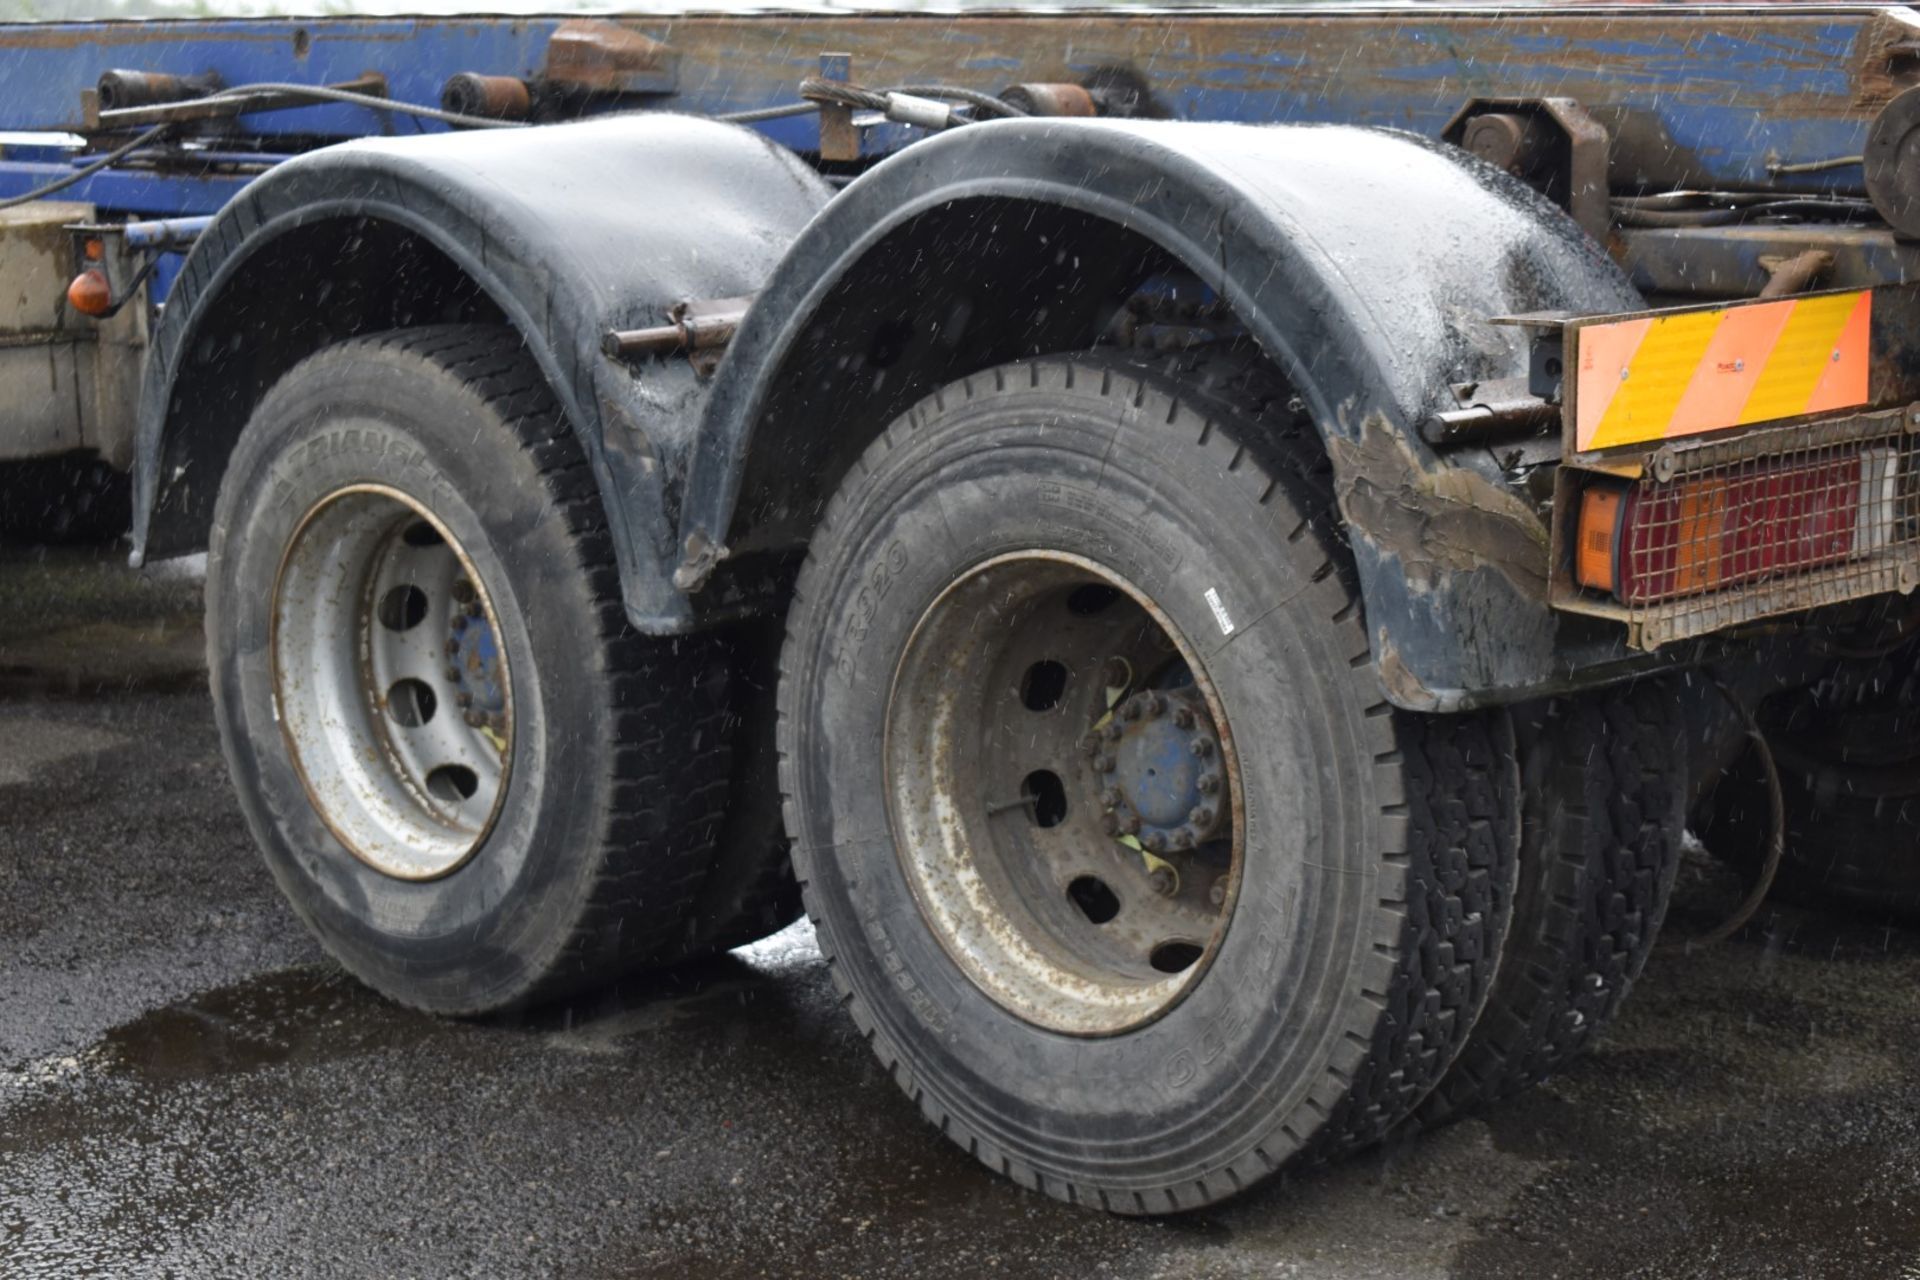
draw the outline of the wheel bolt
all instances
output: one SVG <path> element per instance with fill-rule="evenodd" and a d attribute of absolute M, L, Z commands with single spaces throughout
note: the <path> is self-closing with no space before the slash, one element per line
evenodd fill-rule
<path fill-rule="evenodd" d="M 473 584 L 463 577 L 454 579 L 451 588 L 451 592 L 455 600 L 461 604 L 465 604 L 475 599 L 476 593 Z"/>
<path fill-rule="evenodd" d="M 1177 889 L 1177 880 L 1173 873 L 1165 867 L 1155 868 L 1149 878 L 1153 889 L 1162 896 L 1173 896 Z"/>
<path fill-rule="evenodd" d="M 1116 765 L 1114 758 L 1108 755 L 1103 754 L 1094 759 L 1093 766 L 1097 772 L 1104 773 L 1114 772 Z"/>
<path fill-rule="evenodd" d="M 460 646 L 459 641 L 449 636 L 444 645 L 444 651 L 447 657 L 453 657 L 458 654 Z"/>
<path fill-rule="evenodd" d="M 462 690 L 456 694 L 456 704 L 463 709 L 467 709 L 471 707 L 472 703 L 472 695 L 469 691 Z"/>
<path fill-rule="evenodd" d="M 1119 824 L 1122 834 L 1137 835 L 1141 827 L 1141 820 L 1137 815 L 1129 813 L 1119 818 Z"/>
<path fill-rule="evenodd" d="M 1156 718 L 1165 713 L 1168 704 L 1165 697 L 1157 693 L 1147 695 L 1145 702 L 1145 710 L 1148 717 Z"/>
<path fill-rule="evenodd" d="M 466 610 L 467 616 L 473 619 L 480 619 L 483 615 L 483 608 L 477 599 L 467 605 Z"/>
<path fill-rule="evenodd" d="M 484 713 L 470 709 L 465 714 L 463 718 L 470 727 L 477 728 L 485 727 L 488 719 Z"/>
<path fill-rule="evenodd" d="M 460 680 L 461 676 L 461 672 L 457 665 L 449 665 L 445 670 L 445 675 L 448 680 L 456 682 Z"/>
<path fill-rule="evenodd" d="M 454 615 L 451 623 L 452 629 L 455 633 L 460 633 L 465 631 L 468 625 L 469 619 L 464 613 Z"/>
<path fill-rule="evenodd" d="M 1083 754 L 1089 757 L 1094 757 L 1099 753 L 1101 738 L 1095 733 L 1090 731 L 1080 739 L 1080 748 Z"/>
<path fill-rule="evenodd" d="M 1103 669 L 1103 677 L 1107 688 L 1123 687 L 1129 682 L 1130 672 L 1128 665 L 1123 660 L 1116 657 L 1108 660 Z"/>
<path fill-rule="evenodd" d="M 1191 751 L 1194 756 L 1201 759 L 1209 758 L 1213 754 L 1214 746 L 1211 740 L 1204 738 L 1192 740 Z"/>
<path fill-rule="evenodd" d="M 1165 851 L 1167 847 L 1166 837 L 1161 832 L 1152 832 L 1141 838 L 1141 844 L 1150 852 L 1157 854 Z"/>
<path fill-rule="evenodd" d="M 1218 774 L 1207 773 L 1200 776 L 1196 784 L 1201 794 L 1211 796 L 1219 791 L 1221 780 Z"/>
<path fill-rule="evenodd" d="M 1116 721 L 1109 721 L 1104 731 L 1106 738 L 1111 741 L 1117 741 L 1124 735 L 1124 728 Z"/>
<path fill-rule="evenodd" d="M 1120 792 L 1114 788 L 1106 788 L 1100 794 L 1100 802 L 1105 809 L 1112 810 L 1118 806 L 1122 798 Z"/>
<path fill-rule="evenodd" d="M 1190 811 L 1189 820 L 1196 828 L 1204 830 L 1213 824 L 1215 815 L 1213 810 L 1205 806 L 1199 806 Z"/>
<path fill-rule="evenodd" d="M 1121 831 L 1121 823 L 1115 814 L 1107 811 L 1102 818 L 1102 824 L 1104 832 L 1110 837 L 1119 835 Z"/>
<path fill-rule="evenodd" d="M 1144 700 L 1136 697 L 1127 701 L 1122 708 L 1122 714 L 1128 721 L 1137 721 L 1141 718 L 1144 708 Z"/>
<path fill-rule="evenodd" d="M 1173 848 L 1177 850 L 1191 850 L 1195 844 L 1194 832 L 1189 828 L 1184 826 L 1174 832 L 1171 843 Z"/>
<path fill-rule="evenodd" d="M 1209 890 L 1208 897 L 1211 904 L 1215 907 L 1223 906 L 1228 890 L 1227 877 L 1223 876 L 1215 879 Z"/>
<path fill-rule="evenodd" d="M 1195 722 L 1195 717 L 1191 708 L 1186 706 L 1177 706 L 1173 712 L 1172 719 L 1175 726 L 1182 729 L 1191 729 Z"/>

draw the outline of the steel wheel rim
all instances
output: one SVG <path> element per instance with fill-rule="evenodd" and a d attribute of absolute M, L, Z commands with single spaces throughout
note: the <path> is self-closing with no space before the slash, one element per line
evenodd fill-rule
<path fill-rule="evenodd" d="M 452 873 L 474 856 L 494 827 L 504 801 L 512 757 L 512 683 L 492 598 L 468 554 L 442 521 L 412 497 L 386 485 L 354 485 L 329 494 L 309 509 L 288 541 L 275 580 L 270 641 L 275 709 L 292 762 L 317 816 L 356 858 L 396 880 L 425 881 Z"/>
<path fill-rule="evenodd" d="M 1119 575 L 1085 558 L 1051 551 L 998 556 L 964 573 L 925 609 L 896 666 L 887 709 L 884 782 L 895 849 L 923 920 L 967 978 L 1000 1006 L 1041 1028 L 1085 1037 L 1120 1034 L 1164 1016 L 1192 989 L 1219 952 L 1238 897 L 1244 844 L 1239 767 L 1219 699 L 1191 647 L 1161 608 Z M 1177 810 L 1205 782 L 1208 826 L 1196 826 Z M 1154 778 L 1148 764 L 1174 765 Z"/>

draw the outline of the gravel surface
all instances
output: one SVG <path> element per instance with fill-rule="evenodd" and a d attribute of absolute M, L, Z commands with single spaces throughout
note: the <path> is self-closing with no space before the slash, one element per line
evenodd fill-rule
<path fill-rule="evenodd" d="M 1179 1220 L 1141 1223 L 1072 1210 L 998 1181 L 935 1135 L 875 1065 L 839 1009 L 805 926 L 726 958 L 513 1022 L 440 1023 L 389 1006 L 329 965 L 276 895 L 230 797 L 198 663 L 197 593 L 191 573 L 137 576 L 105 556 L 0 559 L 0 1277 L 794 1276 L 1433 1277 L 1920 1277 L 1920 936 L 1867 921 L 1773 908 L 1736 941 L 1707 951 L 1663 950 L 1597 1052 L 1504 1109 Z M 1724 900 L 1725 885 L 1696 868 L 1678 923 L 1698 928 Z"/>

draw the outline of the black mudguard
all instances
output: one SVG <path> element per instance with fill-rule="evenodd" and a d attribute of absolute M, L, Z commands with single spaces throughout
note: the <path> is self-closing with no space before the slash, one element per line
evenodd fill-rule
<path fill-rule="evenodd" d="M 1374 653 L 1390 698 L 1409 709 L 1452 709 L 1542 692 L 1626 655 L 1619 639 L 1547 607 L 1547 533 L 1540 511 L 1509 485 L 1485 450 L 1439 457 L 1417 430 L 1428 413 L 1452 405 L 1449 384 L 1525 375 L 1525 334 L 1490 319 L 1530 311 L 1617 312 L 1645 307 L 1621 271 L 1567 215 L 1509 176 L 1457 150 L 1398 132 L 1340 126 L 1256 126 L 1128 121 L 1021 120 L 968 126 L 912 147 L 855 182 L 809 226 L 766 285 L 720 370 L 694 453 L 681 520 L 681 583 L 694 587 L 731 539 L 750 541 L 762 494 L 741 502 L 749 455 L 798 456 L 792 433 L 805 415 L 766 413 L 775 391 L 792 386 L 794 352 L 819 346 L 817 327 L 841 320 L 823 309 L 882 241 L 907 224 L 970 200 L 1013 200 L 1060 206 L 1129 229 L 1160 246 L 1226 300 L 1263 349 L 1285 369 L 1325 438 L 1362 582 Z"/>
<path fill-rule="evenodd" d="M 362 234 L 402 234 L 425 241 L 476 289 L 485 315 L 503 319 L 519 331 L 579 434 L 600 486 L 615 538 L 629 611 L 666 631 L 691 625 L 691 601 L 666 585 L 674 543 L 670 500 L 706 388 L 684 359 L 652 361 L 642 378 L 600 352 L 605 331 L 661 323 L 682 300 L 752 294 L 765 282 L 794 238 L 830 197 L 830 188 L 794 155 L 743 129 L 683 116 L 648 113 L 579 124 L 349 143 L 298 157 L 254 182 L 219 215 L 192 250 L 154 334 L 138 415 L 135 556 L 170 554 L 203 546 L 215 490 L 240 424 L 273 377 L 322 344 L 395 321 L 376 305 L 318 324 L 311 317 L 327 307 L 325 254 L 342 252 L 338 235 L 315 230 L 350 223 Z M 265 269 L 304 235 L 316 247 L 295 272 Z M 426 312 L 414 322 L 462 318 Z"/>

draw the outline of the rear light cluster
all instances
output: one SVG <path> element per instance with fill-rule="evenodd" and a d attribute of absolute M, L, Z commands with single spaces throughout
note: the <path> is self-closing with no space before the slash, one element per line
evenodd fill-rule
<path fill-rule="evenodd" d="M 1848 561 L 1880 549 L 1895 528 L 1899 469 L 1894 449 L 1861 448 L 1849 453 L 1808 460 L 1751 463 L 1733 471 L 1662 483 L 1646 478 L 1630 483 L 1597 482 L 1582 491 L 1573 571 L 1580 586 L 1610 593 L 1627 605 L 1645 604 L 1726 589 L 1801 570 Z"/>

